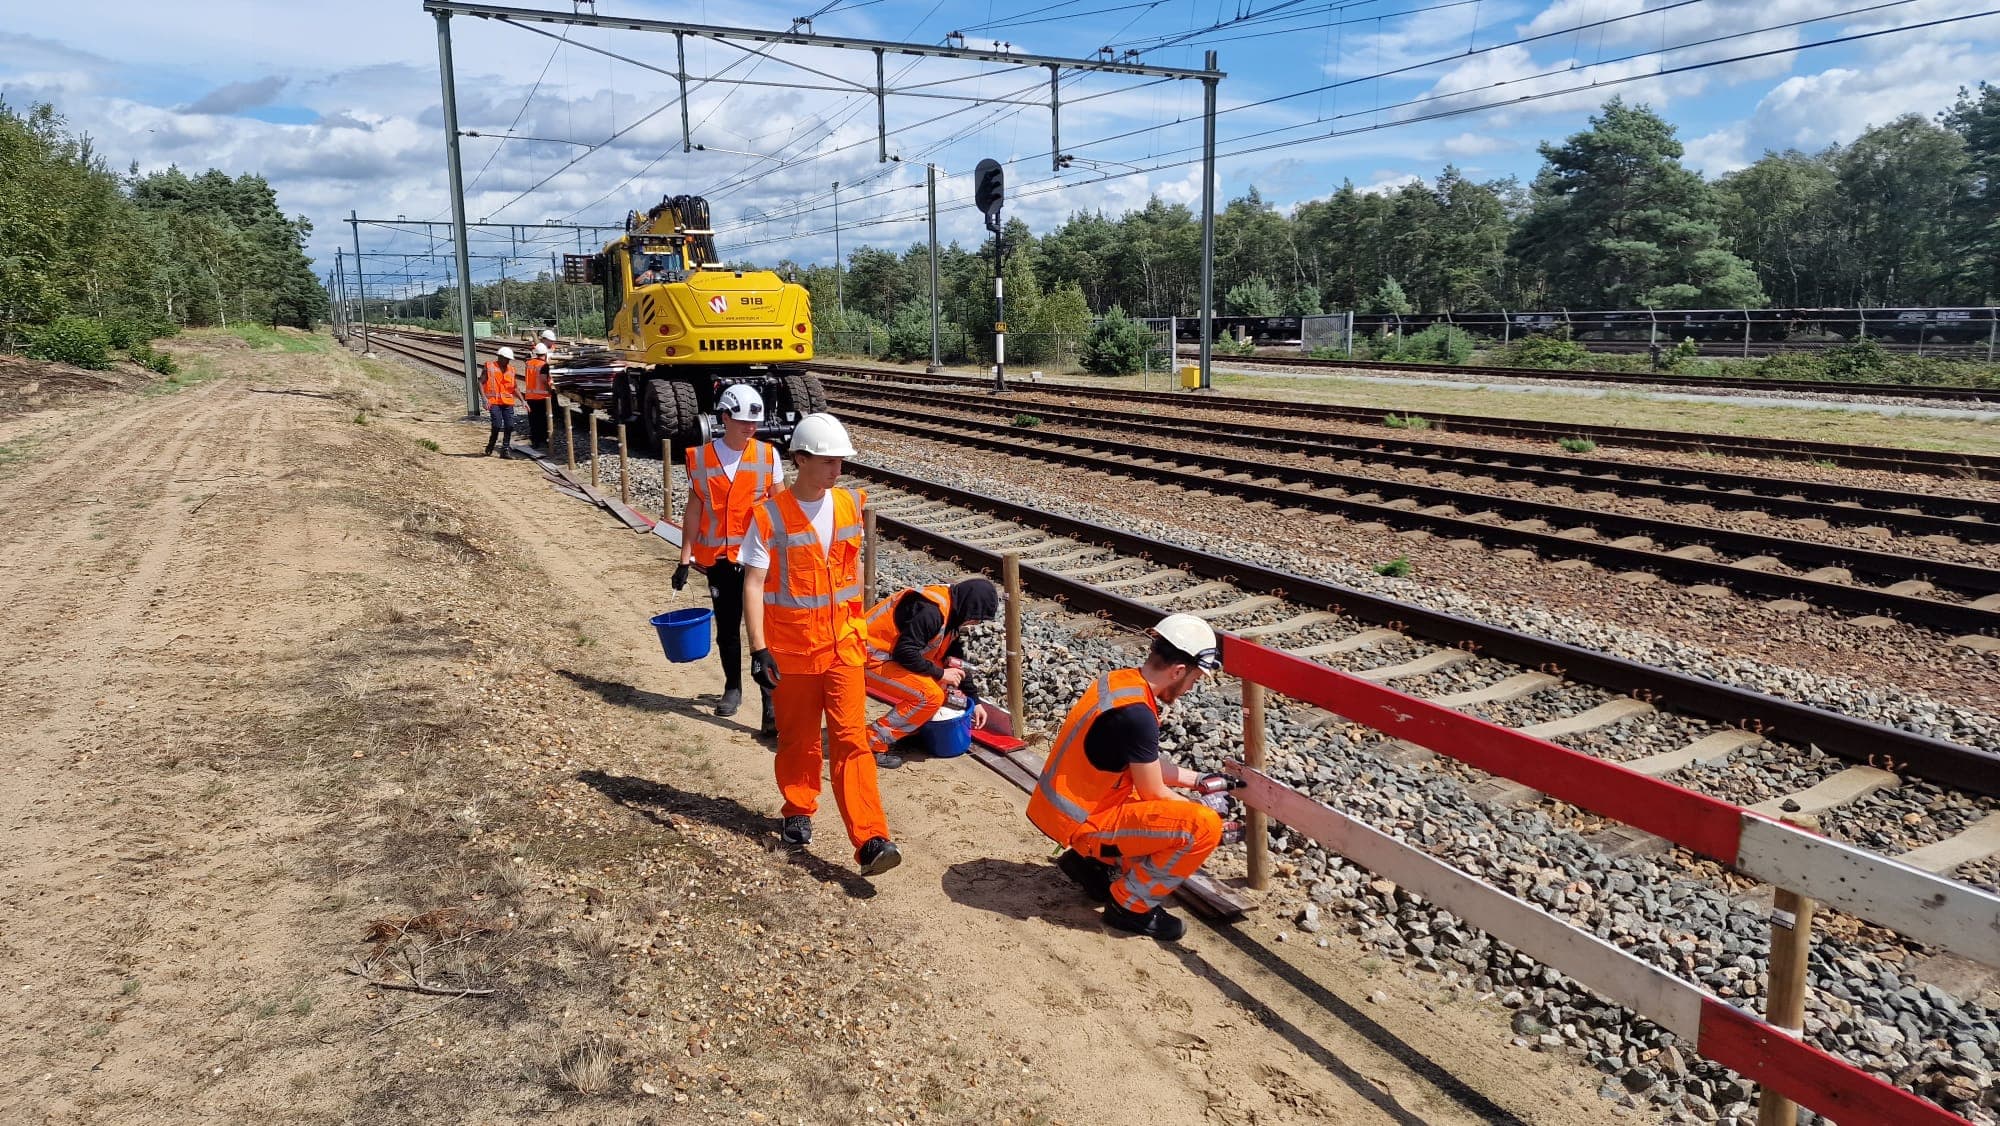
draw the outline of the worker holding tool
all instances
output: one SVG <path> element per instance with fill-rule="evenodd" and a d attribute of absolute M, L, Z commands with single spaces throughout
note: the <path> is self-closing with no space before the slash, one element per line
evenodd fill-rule
<path fill-rule="evenodd" d="M 512 366 L 514 353 L 511 347 L 503 346 L 497 350 L 497 359 L 484 364 L 481 392 L 487 408 L 491 427 L 484 455 L 491 456 L 498 442 L 501 459 L 508 459 L 513 435 L 515 407 L 517 403 L 516 374 Z"/>
<path fill-rule="evenodd" d="M 878 789 L 876 762 L 868 750 L 865 683 L 867 636 L 860 571 L 865 492 L 835 487 L 853 447 L 845 428 L 832 414 L 814 413 L 799 419 L 789 444 L 797 469 L 793 486 L 756 507 L 742 546 L 744 618 L 751 646 L 750 675 L 774 696 L 778 730 L 775 775 L 783 797 L 783 841 L 794 846 L 809 844 L 821 787 L 822 723 L 834 795 L 863 875 L 874 876 L 898 866 L 902 854 L 890 839 Z"/>
<path fill-rule="evenodd" d="M 531 447 L 546 451 L 549 437 L 550 380 L 548 371 L 550 347 L 545 339 L 535 344 L 526 367 L 523 396 L 526 401 Z"/>
<path fill-rule="evenodd" d="M 1097 678 L 1068 712 L 1028 803 L 1027 815 L 1036 826 L 1066 849 L 1056 865 L 1094 900 L 1105 903 L 1104 922 L 1114 928 L 1167 941 L 1180 939 L 1186 926 L 1161 905 L 1186 878 L 1196 872 L 1221 841 L 1222 821 L 1216 810 L 1175 790 L 1217 793 L 1234 787 L 1238 782 L 1226 775 L 1203 775 L 1173 765 L 1159 751 L 1158 709 L 1176 700 L 1221 665 L 1217 639 L 1208 623 L 1191 614 L 1172 614 L 1152 629 L 1149 653 L 1140 667 L 1114 670 Z"/>
<path fill-rule="evenodd" d="M 878 766 L 890 770 L 901 766 L 904 760 L 891 750 L 899 740 L 919 730 L 951 696 L 977 697 L 964 656 L 961 631 L 969 625 L 992 621 L 1000 607 L 997 589 L 989 579 L 976 577 L 954 584 L 907 589 L 878 602 L 868 613 L 867 687 L 891 703 L 892 710 L 869 725 L 869 739 Z M 974 726 L 982 725 L 981 715 L 975 712 Z"/>
<path fill-rule="evenodd" d="M 689 494 L 683 513 L 681 554 L 671 582 L 676 592 L 685 588 L 691 567 L 699 569 L 707 578 L 716 631 L 717 649 L 726 681 L 714 714 L 724 717 L 735 715 L 742 701 L 741 638 L 744 586 L 738 555 L 752 519 L 752 510 L 781 491 L 784 478 L 776 449 L 755 437 L 766 416 L 760 392 L 745 383 L 727 387 L 716 402 L 723 429 L 721 437 L 685 452 Z M 773 733 L 773 707 L 770 692 L 762 692 L 760 734 Z"/>

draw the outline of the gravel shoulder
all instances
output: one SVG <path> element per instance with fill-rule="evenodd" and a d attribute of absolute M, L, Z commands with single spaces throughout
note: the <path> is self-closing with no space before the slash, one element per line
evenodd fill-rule
<path fill-rule="evenodd" d="M 1493 1016 L 1360 965 L 1347 938 L 1309 960 L 1249 929 L 1195 928 L 1181 951 L 1107 937 L 1081 899 L 1056 881 L 1011 789 L 971 762 L 918 764 L 884 779 L 891 820 L 911 859 L 873 893 L 855 875 L 829 809 L 812 853 L 775 848 L 768 751 L 699 708 L 714 673 L 665 665 L 642 618 L 668 602 L 664 547 L 549 491 L 531 465 L 473 458 L 485 430 L 460 423 L 448 388 L 397 363 L 370 363 L 312 346 L 262 352 L 219 334 L 193 334 L 179 344 L 217 375 L 176 395 L 113 398 L 53 421 L 34 451 L 0 468 L 10 677 L 0 688 L 12 785 L 0 789 L 0 940 L 10 956 L 0 1119 L 56 1122 L 247 1121 L 601 1121 L 1597 1122 L 1596 1075 L 1554 1057 L 1527 1067 L 1497 1051 Z M 441 989 L 426 997 L 366 980 Z"/>

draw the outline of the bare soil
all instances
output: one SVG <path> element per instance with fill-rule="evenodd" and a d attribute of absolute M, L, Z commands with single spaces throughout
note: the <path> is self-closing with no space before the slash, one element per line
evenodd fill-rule
<path fill-rule="evenodd" d="M 482 1121 L 637 1122 L 1597 1122 L 1607 1118 L 1594 1071 L 1510 1047 L 1505 1010 L 1367 961 L 1331 922 L 1327 948 L 1275 941 L 1285 918 L 1194 929 L 1179 948 L 1111 937 L 1054 871 L 1012 788 L 970 761 L 917 764 L 883 778 L 891 822 L 910 859 L 872 884 L 858 877 L 830 804 L 808 852 L 778 846 L 769 756 L 741 724 L 709 715 L 713 665 L 667 666 L 644 619 L 672 604 L 664 546 L 546 488 L 532 463 L 478 459 L 485 429 L 463 424 L 444 381 L 293 340 L 262 352 L 234 337 L 190 333 L 175 348 L 214 376 L 176 394 L 139 396 L 114 388 L 38 415 L 36 446 L 0 467 L 0 604 L 7 606 L 0 724 L 0 945 L 9 966 L 0 995 L 0 1121 L 49 1123 Z"/>

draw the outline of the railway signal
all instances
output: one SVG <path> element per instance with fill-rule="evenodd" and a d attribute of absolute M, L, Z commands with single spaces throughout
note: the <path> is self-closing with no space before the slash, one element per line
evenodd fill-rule
<path fill-rule="evenodd" d="M 1004 310 L 1003 243 L 1001 214 L 1004 198 L 1004 171 L 998 161 L 988 158 L 980 161 L 975 169 L 975 204 L 985 216 L 986 227 L 994 236 L 994 269 L 995 319 L 994 328 L 995 356 L 993 393 L 1006 394 L 1004 371 L 1006 330 Z"/>

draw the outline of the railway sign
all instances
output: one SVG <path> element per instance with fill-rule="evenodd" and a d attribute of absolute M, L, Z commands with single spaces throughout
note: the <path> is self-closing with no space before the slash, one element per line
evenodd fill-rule
<path fill-rule="evenodd" d="M 975 170 L 975 205 L 986 215 L 986 227 L 997 234 L 1000 229 L 1000 214 L 1004 199 L 1004 173 L 1000 163 L 990 158 L 980 160 Z"/>

